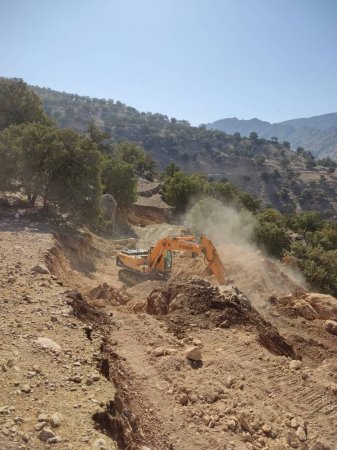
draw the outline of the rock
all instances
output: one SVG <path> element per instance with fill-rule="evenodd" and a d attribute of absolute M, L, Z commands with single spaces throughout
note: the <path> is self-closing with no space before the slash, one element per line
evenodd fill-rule
<path fill-rule="evenodd" d="M 46 349 L 48 349 L 52 350 L 56 352 L 61 352 L 62 349 L 61 348 L 56 342 L 49 338 L 45 337 L 38 337 L 35 342 L 40 346 Z"/>
<path fill-rule="evenodd" d="M 35 425 L 35 429 L 36 431 L 40 431 L 41 430 L 47 426 L 47 422 L 46 421 L 43 421 L 39 422 L 39 423 Z"/>
<path fill-rule="evenodd" d="M 41 274 L 49 274 L 50 272 L 46 266 L 42 264 L 35 265 L 32 269 L 33 272 Z"/>
<path fill-rule="evenodd" d="M 302 362 L 299 360 L 291 360 L 289 364 L 289 368 L 292 370 L 299 370 L 301 368 Z"/>
<path fill-rule="evenodd" d="M 56 437 L 53 431 L 49 428 L 45 428 L 43 429 L 42 429 L 38 436 L 41 441 L 46 442 L 47 442 L 48 439 Z"/>
<path fill-rule="evenodd" d="M 333 320 L 337 320 L 337 299 L 329 295 L 316 293 L 307 293 L 304 299 L 307 302 L 313 307 L 318 315 L 319 319 L 327 320 L 331 319 Z"/>
<path fill-rule="evenodd" d="M 59 427 L 61 424 L 63 420 L 63 416 L 59 413 L 58 412 L 54 414 L 50 417 L 50 423 L 53 428 Z"/>
<path fill-rule="evenodd" d="M 193 347 L 188 347 L 185 353 L 186 358 L 187 358 L 193 361 L 200 361 L 202 360 L 202 356 L 200 348 L 197 346 L 191 346 Z"/>
<path fill-rule="evenodd" d="M 106 440 L 101 438 L 99 438 L 94 443 L 93 442 L 92 449 L 99 450 L 107 450 L 109 448 Z"/>
<path fill-rule="evenodd" d="M 227 423 L 227 429 L 232 430 L 230 431 L 235 431 L 236 427 L 236 423 L 235 420 L 231 419 L 233 420 L 229 420 Z"/>
<path fill-rule="evenodd" d="M 296 433 L 295 433 L 298 438 L 301 442 L 304 442 L 306 439 L 306 435 L 305 431 L 302 427 L 298 427 Z"/>
<path fill-rule="evenodd" d="M 47 443 L 52 444 L 62 442 L 62 438 L 61 437 L 57 435 L 57 436 L 47 439 Z"/>
<path fill-rule="evenodd" d="M 246 418 L 242 415 L 239 419 L 240 425 L 242 429 L 243 430 L 251 434 L 253 433 L 252 429 L 249 423 Z"/>
<path fill-rule="evenodd" d="M 314 308 L 308 303 L 302 299 L 298 299 L 294 305 L 294 309 L 303 317 L 308 320 L 314 320 L 318 318 L 318 315 Z"/>
<path fill-rule="evenodd" d="M 337 336 L 337 322 L 333 320 L 326 320 L 324 323 L 324 329 L 328 332 L 332 334 Z"/>
<path fill-rule="evenodd" d="M 182 406 L 186 406 L 188 403 L 189 398 L 188 397 L 186 394 L 182 394 L 179 398 L 179 400 L 178 398 L 179 402 Z"/>
<path fill-rule="evenodd" d="M 164 348 L 162 347 L 158 347 L 153 350 L 153 355 L 156 357 L 164 356 L 165 352 Z"/>
<path fill-rule="evenodd" d="M 31 391 L 31 388 L 29 384 L 26 384 L 21 387 L 21 392 L 28 393 L 32 392 Z"/>
<path fill-rule="evenodd" d="M 211 421 L 211 417 L 207 415 L 204 415 L 202 419 L 205 425 L 208 426 L 209 422 Z"/>
<path fill-rule="evenodd" d="M 47 421 L 45 422 L 49 421 L 49 415 L 44 413 L 40 413 L 42 414 L 39 414 L 38 419 L 39 423 L 41 421 Z"/>
<path fill-rule="evenodd" d="M 195 346 L 202 346 L 202 341 L 200 339 L 194 338 L 192 342 Z"/>
<path fill-rule="evenodd" d="M 293 428 L 297 428 L 298 426 L 297 420 L 294 418 L 293 418 L 290 423 L 290 426 Z"/>
<path fill-rule="evenodd" d="M 266 434 L 267 434 L 267 435 L 271 433 L 272 429 L 270 425 L 266 424 L 265 423 L 262 427 L 262 431 Z"/>
<path fill-rule="evenodd" d="M 295 448 L 295 449 L 299 448 L 299 441 L 296 435 L 292 432 L 287 434 L 287 443 L 291 448 Z"/>
<path fill-rule="evenodd" d="M 226 377 L 225 385 L 227 388 L 231 388 L 234 384 L 235 382 L 235 378 L 234 378 L 230 375 L 228 375 L 227 379 Z"/>

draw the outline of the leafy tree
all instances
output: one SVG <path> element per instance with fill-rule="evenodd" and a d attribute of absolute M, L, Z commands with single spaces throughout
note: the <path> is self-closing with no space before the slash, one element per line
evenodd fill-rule
<path fill-rule="evenodd" d="M 4 130 L 0 135 L 0 162 L 1 160 L 0 169 L 0 190 L 15 190 L 19 187 L 17 185 L 18 179 L 18 165 L 19 149 L 17 139 L 16 141 L 13 131 L 11 127 Z"/>
<path fill-rule="evenodd" d="M 102 169 L 102 180 L 105 191 L 113 196 L 117 202 L 119 206 L 128 206 L 135 202 L 137 197 L 136 192 L 137 180 L 134 174 L 133 166 L 125 161 L 115 158 L 105 157 Z"/>
<path fill-rule="evenodd" d="M 269 255 L 276 257 L 281 257 L 283 254 L 289 243 L 289 239 L 285 230 L 274 222 L 260 220 L 257 225 L 255 230 L 256 242 L 266 250 Z"/>
<path fill-rule="evenodd" d="M 166 202 L 171 205 L 175 207 L 179 210 L 184 210 L 187 206 L 192 197 L 197 197 L 204 193 L 205 186 L 206 180 L 203 175 L 197 174 L 187 175 L 181 172 L 176 172 L 173 176 L 166 179 L 163 186 L 164 196 Z"/>
<path fill-rule="evenodd" d="M 283 146 L 288 149 L 290 149 L 291 145 L 289 141 L 283 141 Z"/>
<path fill-rule="evenodd" d="M 180 167 L 173 162 L 172 162 L 166 166 L 163 172 L 163 177 L 172 177 L 175 173 L 180 171 Z"/>
<path fill-rule="evenodd" d="M 102 157 L 95 144 L 88 138 L 70 129 L 58 130 L 63 149 L 56 156 L 52 154 L 51 168 L 50 173 L 51 181 L 47 191 L 49 198 L 56 200 L 62 210 L 70 212 L 74 218 L 88 223 L 97 220 L 100 206 L 100 199 L 102 190 L 101 181 L 101 161 Z"/>
<path fill-rule="evenodd" d="M 156 165 L 155 161 L 149 155 L 145 153 L 144 149 L 135 144 L 130 142 L 124 141 L 116 146 L 114 154 L 115 157 L 127 163 L 132 165 L 137 173 L 142 175 L 147 172 L 151 175 L 155 174 L 155 169 Z"/>
<path fill-rule="evenodd" d="M 28 88 L 27 84 L 20 79 L 12 78 L 14 79 L 0 77 L 0 131 L 3 130 L 11 125 L 19 125 L 17 124 L 32 122 L 51 123 L 51 120 L 44 113 L 40 99 L 34 91 Z"/>
<path fill-rule="evenodd" d="M 258 138 L 258 134 L 254 131 L 252 131 L 249 136 L 249 138 L 253 140 L 257 140 Z"/>
<path fill-rule="evenodd" d="M 237 196 L 239 203 L 240 204 L 250 211 L 253 212 L 257 212 L 261 205 L 261 201 L 257 198 L 247 193 L 243 192 Z"/>
<path fill-rule="evenodd" d="M 307 159 L 306 162 L 306 168 L 310 170 L 314 168 L 317 165 L 315 160 L 313 159 Z"/>
<path fill-rule="evenodd" d="M 290 265 L 299 268 L 305 276 L 308 282 L 316 289 L 330 294 L 337 295 L 337 273 L 336 269 L 337 265 L 337 250 L 325 251 L 321 245 L 316 245 L 309 244 L 303 241 L 296 241 L 291 244 L 290 251 L 286 253 L 285 261 Z"/>
<path fill-rule="evenodd" d="M 102 130 L 96 125 L 94 120 L 90 120 L 88 124 L 88 130 L 89 136 L 94 143 L 99 144 L 100 144 L 105 140 L 109 139 L 111 137 L 110 133 L 108 133 Z"/>
<path fill-rule="evenodd" d="M 321 228 L 322 224 L 320 213 L 316 211 L 308 211 L 300 214 L 296 217 L 295 227 L 299 230 L 303 232 L 304 238 L 306 235 L 308 231 L 313 232 Z"/>
<path fill-rule="evenodd" d="M 266 209 L 260 213 L 259 213 L 258 217 L 261 222 L 267 222 L 276 224 L 277 226 L 281 228 L 285 228 L 286 224 L 286 220 L 284 216 L 278 211 L 274 209 L 270 208 L 269 208 L 267 209 Z"/>
<path fill-rule="evenodd" d="M 300 146 L 298 146 L 296 150 L 297 153 L 299 154 L 303 154 L 304 150 L 304 148 Z"/>
<path fill-rule="evenodd" d="M 101 191 L 100 177 L 101 173 L 100 164 L 101 156 L 95 144 L 89 139 L 70 129 L 62 130 L 38 123 L 28 123 L 8 128 L 0 136 L 0 150 L 7 147 L 7 152 L 13 152 L 17 162 L 11 166 L 10 174 L 6 174 L 6 178 L 10 178 L 10 183 L 19 186 L 23 189 L 33 206 L 38 196 L 42 196 L 45 206 L 49 203 L 57 204 L 63 212 L 71 213 L 74 219 L 88 222 L 97 218 Z"/>
<path fill-rule="evenodd" d="M 274 136 L 272 136 L 271 138 L 271 142 L 272 141 L 276 143 L 278 142 L 278 137 Z"/>

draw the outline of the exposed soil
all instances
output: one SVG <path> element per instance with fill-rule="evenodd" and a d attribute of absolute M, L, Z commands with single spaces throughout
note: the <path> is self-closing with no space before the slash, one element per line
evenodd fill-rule
<path fill-rule="evenodd" d="M 229 277 L 236 281 L 220 288 L 216 287 L 214 279 L 204 272 L 203 260 L 177 257 L 172 283 L 149 282 L 127 289 L 118 281 L 114 260 L 117 251 L 124 246 L 147 247 L 163 236 L 182 233 L 184 228 L 166 224 L 134 228 L 137 239 L 106 239 L 85 231 L 81 232 L 7 217 L 0 223 L 2 340 L 1 345 L 0 439 L 1 449 L 40 449 L 50 446 L 39 438 L 40 431 L 50 427 L 56 438 L 55 449 L 126 449 L 177 450 L 234 449 L 280 449 L 295 448 L 313 450 L 334 449 L 337 423 L 337 338 L 324 330 L 320 319 L 309 320 L 299 315 L 284 314 L 282 308 L 266 300 L 272 293 L 280 295 L 299 286 L 294 280 L 281 273 L 272 262 L 262 263 L 266 270 L 256 270 L 253 275 L 237 260 Z M 45 336 L 60 346 L 61 350 L 43 349 L 36 341 Z M 190 346 L 201 349 L 201 360 L 193 362 L 185 356 Z M 50 416 L 57 412 L 63 416 L 61 424 L 53 429 Z M 47 264 L 49 271 L 43 274 L 31 269 L 38 264 Z M 250 299 L 249 289 L 255 292 L 256 298 Z M 256 253 L 256 260 L 264 258 Z"/>

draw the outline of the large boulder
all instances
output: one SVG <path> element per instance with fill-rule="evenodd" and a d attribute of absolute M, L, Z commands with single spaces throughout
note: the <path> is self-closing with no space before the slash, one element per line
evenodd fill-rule
<path fill-rule="evenodd" d="M 337 320 L 337 299 L 329 295 L 317 293 L 306 293 L 304 300 L 310 304 L 313 307 L 317 314 L 319 319 L 327 320 L 331 319 L 332 320 Z"/>

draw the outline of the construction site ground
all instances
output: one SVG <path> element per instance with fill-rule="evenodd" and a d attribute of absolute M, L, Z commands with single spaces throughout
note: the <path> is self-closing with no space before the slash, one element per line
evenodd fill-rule
<path fill-rule="evenodd" d="M 87 231 L 22 218 L 17 219 L 11 214 L 0 222 L 0 303 L 1 307 L 0 396 L 0 448 L 7 449 L 105 449 L 198 450 L 282 449 L 337 450 L 337 337 L 323 330 L 322 320 L 308 320 L 266 301 L 272 295 L 282 296 L 298 288 L 297 283 L 284 274 L 276 264 L 250 248 L 223 247 L 219 249 L 226 268 L 229 284 L 217 291 L 216 282 L 206 273 L 202 259 L 192 259 L 185 255 L 176 255 L 173 284 L 150 281 L 127 289 L 119 280 L 115 254 L 125 246 L 148 247 L 163 236 L 181 234 L 182 227 L 165 223 L 133 228 L 131 236 L 102 237 Z M 202 360 L 195 363 L 185 356 L 191 346 L 200 348 Z M 167 302 L 167 310 L 148 310 L 149 295 L 157 306 Z M 257 310 L 248 305 L 246 296 Z"/>

